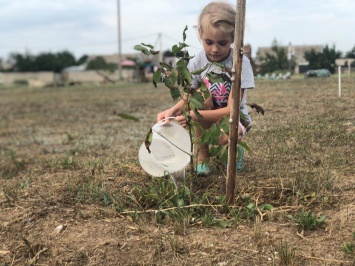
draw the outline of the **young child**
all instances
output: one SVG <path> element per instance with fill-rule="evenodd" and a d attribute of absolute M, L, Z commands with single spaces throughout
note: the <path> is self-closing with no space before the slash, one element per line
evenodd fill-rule
<path fill-rule="evenodd" d="M 202 11 L 199 17 L 197 26 L 199 38 L 203 45 L 203 50 L 192 58 L 189 62 L 188 67 L 190 71 L 202 69 L 209 63 L 216 62 L 229 68 L 233 68 L 233 50 L 231 46 L 234 41 L 235 20 L 236 14 L 235 10 L 230 4 L 223 2 L 210 2 Z M 227 81 L 223 83 L 211 83 L 206 76 L 206 71 L 213 71 L 217 73 L 221 73 L 223 69 L 213 64 L 199 75 L 193 76 L 192 87 L 197 88 L 204 81 L 211 94 L 209 98 L 205 100 L 205 109 L 199 111 L 203 118 L 199 119 L 192 111 L 191 116 L 193 120 L 198 122 L 207 130 L 210 126 L 220 120 L 225 116 L 229 116 L 230 112 L 231 93 L 231 83 Z M 241 88 L 241 98 L 240 111 L 245 115 L 245 125 L 251 125 L 251 119 L 248 113 L 246 102 L 246 89 L 250 89 L 254 88 L 254 78 L 252 68 L 249 59 L 243 55 L 242 65 Z M 211 170 L 207 161 L 209 154 L 208 145 L 200 145 L 198 151 L 198 155 L 196 171 L 198 175 L 208 175 Z M 170 108 L 158 114 L 156 119 L 159 121 L 168 117 L 176 117 L 176 119 L 181 125 L 186 126 L 186 119 L 180 114 L 185 101 L 181 100 Z M 228 136 L 219 138 L 219 144 L 222 145 L 228 144 Z M 239 123 L 238 138 L 240 140 L 245 131 Z M 242 160 L 237 163 L 237 169 L 241 171 L 242 165 Z M 202 132 L 196 129 L 196 138 L 200 137 Z M 238 149 L 239 154 L 244 150 Z"/>

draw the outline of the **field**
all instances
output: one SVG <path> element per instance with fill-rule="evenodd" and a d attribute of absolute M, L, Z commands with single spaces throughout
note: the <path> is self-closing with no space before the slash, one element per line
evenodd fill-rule
<path fill-rule="evenodd" d="M 245 140 L 251 148 L 251 153 L 246 153 L 244 170 L 238 172 L 234 206 L 225 206 L 225 169 L 217 166 L 210 177 L 197 177 L 188 171 L 185 185 L 176 190 L 168 178 L 154 178 L 142 171 L 137 158 L 138 150 L 155 119 L 157 113 L 172 104 L 171 96 L 164 86 L 155 87 L 149 83 L 121 83 L 117 85 L 87 85 L 67 87 L 32 89 L 25 87 L 0 87 L 0 266 L 19 265 L 284 265 L 355 265 L 355 89 L 353 80 L 344 80 L 342 98 L 338 97 L 337 79 L 333 77 L 324 79 L 269 81 L 257 81 L 255 90 L 248 92 L 248 103 L 256 103 L 265 109 L 265 115 L 257 114 L 254 109 L 249 109 L 255 124 Z"/>

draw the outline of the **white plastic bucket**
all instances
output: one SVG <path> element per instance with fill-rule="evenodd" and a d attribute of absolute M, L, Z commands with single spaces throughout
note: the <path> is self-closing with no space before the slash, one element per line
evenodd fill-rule
<path fill-rule="evenodd" d="M 170 174 L 181 172 L 185 172 L 184 170 L 190 161 L 190 155 L 191 143 L 189 134 L 180 124 L 176 122 L 174 118 L 168 118 L 159 122 L 152 127 L 152 141 L 150 147 L 151 154 L 149 153 L 144 142 L 139 149 L 139 161 L 143 169 L 149 174 L 153 176 L 159 177 Z"/>

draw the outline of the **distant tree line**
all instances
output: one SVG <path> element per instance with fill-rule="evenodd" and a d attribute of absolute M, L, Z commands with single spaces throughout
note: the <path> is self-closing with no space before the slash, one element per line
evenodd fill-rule
<path fill-rule="evenodd" d="M 335 60 L 341 58 L 341 52 L 337 51 L 336 50 L 334 45 L 331 49 L 328 45 L 326 45 L 323 50 L 322 52 L 317 52 L 313 49 L 309 51 L 306 51 L 304 55 L 305 59 L 309 62 L 309 68 L 314 69 L 320 69 L 324 68 L 329 70 L 332 73 L 334 73 L 336 69 Z"/>
<path fill-rule="evenodd" d="M 28 72 L 47 71 L 51 71 L 56 73 L 60 73 L 64 69 L 71 66 L 76 66 L 85 65 L 85 69 L 90 70 L 106 70 L 113 71 L 117 68 L 116 64 L 107 63 L 103 57 L 98 56 L 88 62 L 88 56 L 84 55 L 77 60 L 73 54 L 68 51 L 61 51 L 63 52 L 51 53 L 47 52 L 41 53 L 37 55 L 33 55 L 27 51 L 25 54 L 18 53 L 14 53 L 10 54 L 10 61 L 12 65 L 10 69 L 0 69 L 0 70 L 4 71 L 13 72 Z"/>
<path fill-rule="evenodd" d="M 85 54 L 77 60 L 71 52 L 67 51 L 61 51 L 63 52 L 51 53 L 41 53 L 37 55 L 32 55 L 31 53 L 27 52 L 23 54 L 19 53 L 12 53 L 10 56 L 10 60 L 12 67 L 9 69 L 1 69 L 1 61 L 0 64 L 0 71 L 19 72 L 53 71 L 54 72 L 59 73 L 67 67 L 84 65 L 86 70 L 103 70 L 114 71 L 117 67 L 117 65 L 112 63 L 107 63 L 103 57 L 98 56 L 88 61 L 89 57 Z M 260 63 L 260 68 L 259 73 L 264 74 L 279 71 L 288 71 L 289 67 L 295 64 L 293 57 L 289 62 L 287 55 L 287 48 L 280 46 L 276 39 L 271 43 L 271 51 L 257 57 L 257 58 Z M 304 57 L 309 63 L 309 69 L 316 69 L 325 68 L 334 73 L 335 71 L 335 60 L 342 57 L 342 53 L 336 50 L 335 46 L 329 47 L 327 44 L 321 52 L 316 51 L 313 49 L 305 52 Z M 345 53 L 344 58 L 355 58 L 355 45 L 352 50 Z M 355 67 L 355 62 L 352 63 Z"/>
<path fill-rule="evenodd" d="M 294 58 L 289 61 L 287 55 L 287 49 L 279 45 L 276 38 L 272 43 L 270 52 L 267 52 L 263 55 L 258 56 L 258 60 L 261 62 L 260 67 L 260 74 L 270 73 L 278 71 L 288 71 L 290 62 L 293 67 L 295 63 Z M 325 68 L 334 73 L 336 69 L 335 60 L 343 57 L 341 51 L 337 51 L 335 45 L 331 46 L 326 45 L 321 52 L 316 51 L 313 49 L 305 52 L 304 57 L 309 63 L 309 69 L 318 69 Z M 355 58 L 355 45 L 352 50 L 346 53 L 345 54 L 344 58 Z"/>

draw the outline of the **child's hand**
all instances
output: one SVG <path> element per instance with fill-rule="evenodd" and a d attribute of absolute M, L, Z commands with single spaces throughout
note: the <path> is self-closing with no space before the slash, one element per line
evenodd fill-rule
<path fill-rule="evenodd" d="M 176 117 L 176 121 L 182 126 L 185 128 L 186 128 L 186 126 L 187 122 L 185 117 L 181 115 Z"/>
<path fill-rule="evenodd" d="M 174 117 L 175 116 L 174 112 L 170 109 L 168 109 L 160 113 L 158 113 L 157 118 L 157 122 L 161 121 L 162 120 L 170 117 Z"/>
<path fill-rule="evenodd" d="M 246 132 L 246 130 L 244 126 L 239 122 L 238 131 L 238 141 L 241 141 Z"/>

